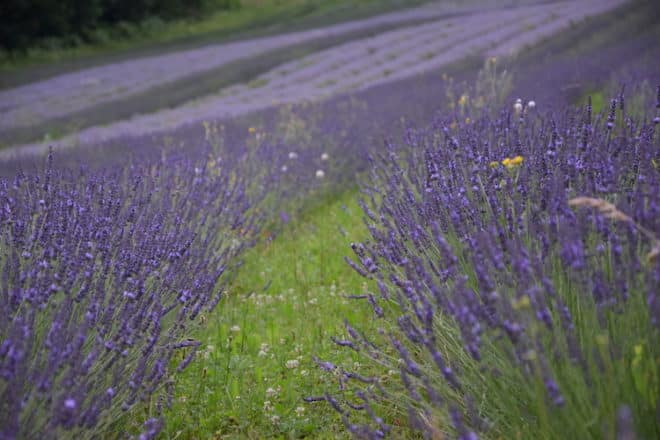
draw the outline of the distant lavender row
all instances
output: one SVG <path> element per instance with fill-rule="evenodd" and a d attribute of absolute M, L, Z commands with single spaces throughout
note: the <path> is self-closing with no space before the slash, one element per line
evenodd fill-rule
<path fill-rule="evenodd" d="M 28 175 L 20 171 L 12 178 L 0 180 L 0 327 L 0 439 L 94 437 L 121 420 L 121 416 L 139 402 L 151 402 L 159 408 L 168 403 L 172 375 L 191 362 L 198 342 L 187 338 L 189 327 L 215 307 L 237 256 L 252 241 L 260 223 L 254 207 L 260 196 L 261 177 L 244 173 L 239 159 L 227 164 L 205 156 L 164 154 L 160 160 L 134 158 L 127 164 L 91 171 L 82 166 L 67 169 L 54 165 L 51 154 L 43 171 Z M 142 438 L 152 438 L 160 429 L 161 420 L 153 419 L 146 422 Z"/>
<path fill-rule="evenodd" d="M 117 100 L 190 75 L 212 70 L 236 60 L 257 56 L 269 51 L 311 40 L 330 37 L 389 24 L 394 25 L 414 20 L 440 17 L 450 12 L 463 12 L 473 8 L 459 7 L 436 3 L 406 11 L 385 14 L 367 19 L 343 23 L 323 28 L 221 44 L 216 44 L 194 49 L 111 64 L 62 75 L 54 78 L 0 92 L 0 114 L 2 118 L 0 129 L 11 126 L 36 124 L 44 119 L 61 116 L 109 101 Z"/>
<path fill-rule="evenodd" d="M 361 90 L 428 72 L 464 58 L 468 55 L 502 47 L 520 49 L 526 44 L 532 44 L 538 40 L 537 29 L 551 23 L 565 28 L 570 22 L 611 9 L 620 4 L 620 0 L 597 1 L 585 0 L 579 2 L 547 4 L 517 7 L 495 11 L 476 11 L 461 18 L 440 20 L 421 26 L 382 33 L 372 38 L 361 39 L 332 48 L 283 65 L 257 78 L 250 83 L 237 85 L 172 109 L 167 109 L 102 126 L 89 127 L 72 136 L 48 143 L 41 142 L 15 147 L 14 152 L 21 153 L 43 150 L 48 145 L 59 147 L 75 145 L 95 145 L 116 138 L 119 134 L 135 136 L 160 133 L 188 124 L 199 124 L 204 120 L 212 120 L 244 114 L 279 104 L 321 99 L 350 91 Z M 62 112 L 62 105 L 39 105 L 42 110 Z M 18 123 L 7 116 L 4 123 L 8 130 Z"/>
<path fill-rule="evenodd" d="M 474 121 L 444 117 L 428 130 L 410 130 L 403 145 L 392 144 L 373 161 L 372 174 L 364 187 L 364 212 L 371 234 L 370 243 L 352 245 L 359 263 L 350 263 L 362 275 L 375 281 L 380 293 L 368 295 L 381 329 L 381 337 L 367 336 L 347 323 L 345 338 L 336 339 L 338 345 L 354 349 L 381 367 L 388 381 L 340 369 L 341 392 L 308 399 L 328 401 L 342 416 L 349 430 L 361 438 L 382 438 L 393 429 L 382 417 L 398 408 L 408 416 L 409 427 L 429 438 L 584 438 L 657 438 L 660 432 L 657 416 L 660 376 L 655 364 L 660 354 L 660 179 L 657 153 L 660 149 L 660 85 L 655 121 L 645 125 L 627 118 L 624 94 L 612 101 L 608 112 L 594 119 L 590 108 L 540 117 L 531 104 L 516 104 L 516 113 L 506 110 L 493 120 L 483 116 Z M 354 421 L 358 412 L 371 421 L 365 424 Z M 318 362 L 324 370 L 340 368 L 328 362 Z"/>

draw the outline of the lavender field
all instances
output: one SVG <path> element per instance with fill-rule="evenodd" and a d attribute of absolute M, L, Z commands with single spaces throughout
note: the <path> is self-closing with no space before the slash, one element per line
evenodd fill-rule
<path fill-rule="evenodd" d="M 323 26 L 124 59 L 0 89 L 0 313 L 0 439 L 131 438 L 145 439 L 380 438 L 433 439 L 660 439 L 660 19 L 660 8 L 645 0 L 508 1 L 472 0 L 464 2 L 411 2 L 408 8 Z"/>

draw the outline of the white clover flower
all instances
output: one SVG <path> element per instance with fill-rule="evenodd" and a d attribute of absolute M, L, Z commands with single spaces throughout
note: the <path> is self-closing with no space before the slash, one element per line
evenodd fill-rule
<path fill-rule="evenodd" d="M 258 356 L 261 357 L 266 357 L 268 354 L 270 348 L 269 344 L 265 343 L 262 343 L 260 347 L 260 351 L 258 352 Z"/>
<path fill-rule="evenodd" d="M 266 396 L 268 397 L 272 397 L 277 396 L 278 392 L 277 390 L 271 387 L 269 387 L 266 391 Z"/>
<path fill-rule="evenodd" d="M 298 154 L 297 153 L 292 151 L 288 153 L 288 158 L 293 160 L 298 158 Z"/>
<path fill-rule="evenodd" d="M 522 111 L 523 107 L 522 103 L 520 102 L 516 102 L 513 107 L 514 107 L 514 110 L 518 113 Z"/>
<path fill-rule="evenodd" d="M 280 421 L 280 417 L 278 415 L 274 415 L 270 417 L 271 422 L 274 424 L 278 424 Z"/>
<path fill-rule="evenodd" d="M 286 363 L 286 367 L 289 369 L 296 369 L 299 365 L 299 360 L 295 359 L 291 359 L 293 360 L 288 360 Z"/>
<path fill-rule="evenodd" d="M 316 178 L 321 179 L 325 177 L 325 172 L 323 170 L 319 169 L 320 170 L 317 170 L 315 174 Z"/>
<path fill-rule="evenodd" d="M 533 109 L 536 107 L 536 104 L 534 100 L 530 100 L 527 105 L 528 108 Z"/>
<path fill-rule="evenodd" d="M 283 173 L 288 171 L 288 167 L 285 165 L 284 164 L 281 168 L 281 170 Z"/>
<path fill-rule="evenodd" d="M 194 169 L 195 174 L 198 175 L 202 173 L 202 170 L 200 168 L 196 167 Z"/>
<path fill-rule="evenodd" d="M 295 409 L 296 414 L 298 417 L 302 417 L 305 411 L 305 408 L 301 406 L 300 406 Z"/>
<path fill-rule="evenodd" d="M 271 402 L 272 401 L 267 400 L 265 401 L 264 402 L 263 407 L 264 411 L 268 412 L 273 410 L 274 408 Z"/>
<path fill-rule="evenodd" d="M 309 371 L 307 370 L 301 370 L 300 373 L 301 376 L 307 376 L 309 375 Z"/>
<path fill-rule="evenodd" d="M 521 103 L 522 105 L 522 99 L 521 98 L 517 98 L 516 101 L 516 103 Z"/>
<path fill-rule="evenodd" d="M 230 332 L 235 333 L 237 333 L 241 331 L 241 328 L 237 325 L 235 325 L 230 328 Z"/>
<path fill-rule="evenodd" d="M 329 155 L 326 153 L 322 153 L 321 158 L 322 161 L 327 161 L 329 159 Z"/>

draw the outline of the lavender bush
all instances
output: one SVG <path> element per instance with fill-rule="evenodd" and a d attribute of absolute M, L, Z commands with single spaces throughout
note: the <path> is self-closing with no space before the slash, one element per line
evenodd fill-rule
<path fill-rule="evenodd" d="M 319 360 L 320 367 L 340 374 L 340 391 L 307 400 L 326 400 L 341 414 L 349 430 L 360 438 L 381 438 L 391 431 L 405 413 L 409 428 L 428 438 L 615 438 L 657 438 L 660 434 L 660 374 L 658 370 L 660 318 L 660 211 L 657 116 L 653 122 L 638 122 L 627 117 L 621 94 L 604 114 L 594 117 L 590 107 L 542 116 L 521 100 L 494 119 L 484 116 L 468 119 L 440 118 L 430 129 L 409 130 L 403 145 L 389 144 L 387 150 L 373 159 L 370 178 L 364 188 L 363 211 L 373 240 L 352 245 L 358 262 L 348 261 L 362 275 L 372 280 L 380 293 L 366 295 L 381 326 L 380 336 L 366 335 L 347 322 L 346 335 L 335 343 L 362 353 L 377 372 L 367 377 Z"/>
<path fill-rule="evenodd" d="M 20 171 L 12 178 L 0 179 L 0 337 L 0 438 L 55 438 L 99 435 L 140 401 L 159 407 L 167 403 L 170 375 L 184 368 L 193 358 L 198 342 L 187 338 L 187 329 L 217 305 L 224 283 L 241 250 L 252 242 L 260 218 L 255 209 L 261 180 L 242 172 L 240 158 L 227 166 L 212 154 L 190 158 L 180 153 L 156 159 L 138 158 L 95 171 L 54 166 L 52 153 L 43 171 L 29 175 Z M 160 430 L 160 419 L 148 419 L 139 438 L 151 438 Z"/>

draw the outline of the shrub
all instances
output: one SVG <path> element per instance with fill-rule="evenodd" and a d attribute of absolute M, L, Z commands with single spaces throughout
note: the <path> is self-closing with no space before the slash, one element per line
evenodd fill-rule
<path fill-rule="evenodd" d="M 212 158 L 191 159 L 177 154 L 157 160 L 137 159 L 95 171 L 54 167 L 52 153 L 44 170 L 29 176 L 21 171 L 12 179 L 0 179 L 0 312 L 3 318 L 0 324 L 0 438 L 58 438 L 75 435 L 90 438 L 107 428 L 138 402 L 150 402 L 158 408 L 167 403 L 171 375 L 184 368 L 193 358 L 197 342 L 187 338 L 189 327 L 218 303 L 224 283 L 239 252 L 251 242 L 259 222 L 254 206 L 260 194 L 252 190 L 259 185 L 241 172 L 240 161 L 224 164 Z M 160 430 L 160 419 L 148 420 L 142 438 L 152 438 Z"/>
<path fill-rule="evenodd" d="M 344 370 L 340 376 L 341 391 L 311 399 L 328 401 L 342 416 L 349 430 L 361 438 L 382 438 L 393 428 L 384 419 L 399 420 L 401 411 L 408 416 L 408 427 L 428 438 L 533 438 L 628 438 L 636 433 L 642 438 L 656 438 L 660 433 L 656 415 L 659 399 L 660 263 L 658 136 L 654 125 L 616 117 L 617 100 L 612 100 L 610 110 L 593 120 L 591 107 L 543 117 L 522 103 L 514 112 L 504 111 L 494 120 L 484 116 L 467 123 L 442 118 L 428 130 L 410 130 L 403 145 L 389 144 L 386 152 L 375 157 L 362 205 L 372 241 L 352 246 L 358 262 L 349 262 L 357 271 L 374 282 L 381 294 L 367 295 L 381 326 L 380 335 L 365 335 L 347 323 L 347 337 L 337 340 L 338 345 L 355 349 L 371 360 L 378 374 L 366 377 Z M 355 423 L 355 412 L 363 413 L 372 423 Z M 389 380 L 389 372 L 398 371 L 395 381 Z"/>

